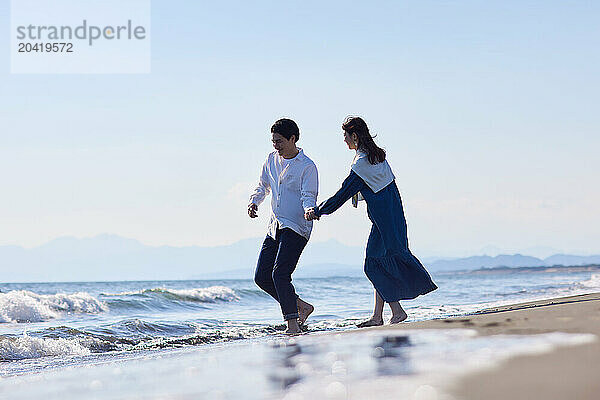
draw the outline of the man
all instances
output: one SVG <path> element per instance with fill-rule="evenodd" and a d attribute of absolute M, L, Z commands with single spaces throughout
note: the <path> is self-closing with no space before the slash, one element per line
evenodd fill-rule
<path fill-rule="evenodd" d="M 314 310 L 313 306 L 302 300 L 296 295 L 291 276 L 295 269 L 300 256 L 309 239 L 312 229 L 312 221 L 307 221 L 304 217 L 305 212 L 315 207 L 318 190 L 318 174 L 316 166 L 296 145 L 300 135 L 297 124 L 289 119 L 279 119 L 271 128 L 273 146 L 277 150 L 269 154 L 263 166 L 259 183 L 251 197 L 248 212 L 250 218 L 256 218 L 258 207 L 271 191 L 271 211 L 268 232 L 261 249 L 255 274 L 255 283 L 280 303 L 284 319 L 288 326 L 286 333 L 295 334 L 300 333 L 300 326 Z"/>

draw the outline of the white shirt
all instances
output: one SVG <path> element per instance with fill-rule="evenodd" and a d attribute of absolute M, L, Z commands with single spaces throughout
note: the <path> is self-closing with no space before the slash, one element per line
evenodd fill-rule
<path fill-rule="evenodd" d="M 268 230 L 268 235 L 275 239 L 277 229 L 290 228 L 308 240 L 312 230 L 313 222 L 305 220 L 304 214 L 307 209 L 315 207 L 318 191 L 318 174 L 316 166 L 313 161 L 304 154 L 301 148 L 298 153 L 293 159 L 284 159 L 275 151 L 269 154 L 263 166 L 258 185 L 250 198 L 250 203 L 260 205 L 267 195 L 272 191 L 271 206 L 271 212 Z"/>

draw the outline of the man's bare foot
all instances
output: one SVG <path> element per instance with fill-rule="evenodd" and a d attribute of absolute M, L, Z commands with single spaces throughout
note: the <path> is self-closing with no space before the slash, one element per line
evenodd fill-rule
<path fill-rule="evenodd" d="M 370 327 L 375 326 L 379 326 L 383 325 L 383 319 L 378 319 L 373 317 L 356 325 L 359 328 Z"/>
<path fill-rule="evenodd" d="M 392 324 L 396 324 L 401 322 L 407 319 L 407 315 L 404 311 L 403 313 L 397 315 L 393 315 L 389 323 Z"/>
<path fill-rule="evenodd" d="M 296 335 L 301 333 L 301 330 L 297 319 L 287 320 L 288 326 L 284 333 L 288 335 Z"/>
<path fill-rule="evenodd" d="M 300 324 L 304 324 L 309 316 L 314 310 L 314 306 L 298 298 L 297 301 L 298 315 L 299 313 L 298 323 Z"/>

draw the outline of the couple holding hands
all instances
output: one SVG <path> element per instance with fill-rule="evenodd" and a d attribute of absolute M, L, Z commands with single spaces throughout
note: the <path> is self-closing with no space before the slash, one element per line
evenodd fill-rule
<path fill-rule="evenodd" d="M 344 141 L 350 150 L 356 151 L 349 176 L 344 180 L 340 189 L 329 199 L 317 206 L 318 176 L 316 165 L 297 145 L 300 135 L 297 124 L 289 119 L 279 119 L 271 128 L 273 146 L 277 150 L 269 154 L 263 166 L 258 185 L 250 198 L 248 213 L 251 218 L 257 217 L 258 207 L 267 195 L 271 192 L 271 210 L 268 233 L 262 245 L 254 278 L 257 285 L 280 303 L 288 334 L 300 333 L 300 327 L 314 310 L 313 306 L 300 298 L 295 292 L 291 276 L 312 231 L 313 220 L 319 220 L 321 216 L 333 213 L 351 198 L 354 208 L 360 200 L 366 201 L 368 218 L 373 223 L 366 247 L 364 272 L 375 288 L 375 307 L 372 317 L 357 326 L 362 327 L 383 325 L 383 303 L 388 303 L 392 311 L 391 325 L 405 320 L 408 316 L 398 301 L 412 299 L 437 289 L 424 267 L 408 248 L 407 228 L 401 198 L 391 169 L 386 159 L 386 152 L 376 145 L 364 120 L 359 117 L 350 117 L 343 123 Z"/>

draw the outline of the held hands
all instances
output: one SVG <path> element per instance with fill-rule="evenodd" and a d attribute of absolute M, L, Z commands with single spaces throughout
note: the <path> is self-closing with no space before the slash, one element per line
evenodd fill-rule
<path fill-rule="evenodd" d="M 315 215 L 315 211 L 314 208 L 309 208 L 305 213 L 304 218 L 309 221 L 315 220 L 319 220 L 320 218 Z"/>
<path fill-rule="evenodd" d="M 250 218 L 254 218 L 258 217 L 257 212 L 258 208 L 259 207 L 255 204 L 252 203 L 248 205 L 248 214 Z"/>

